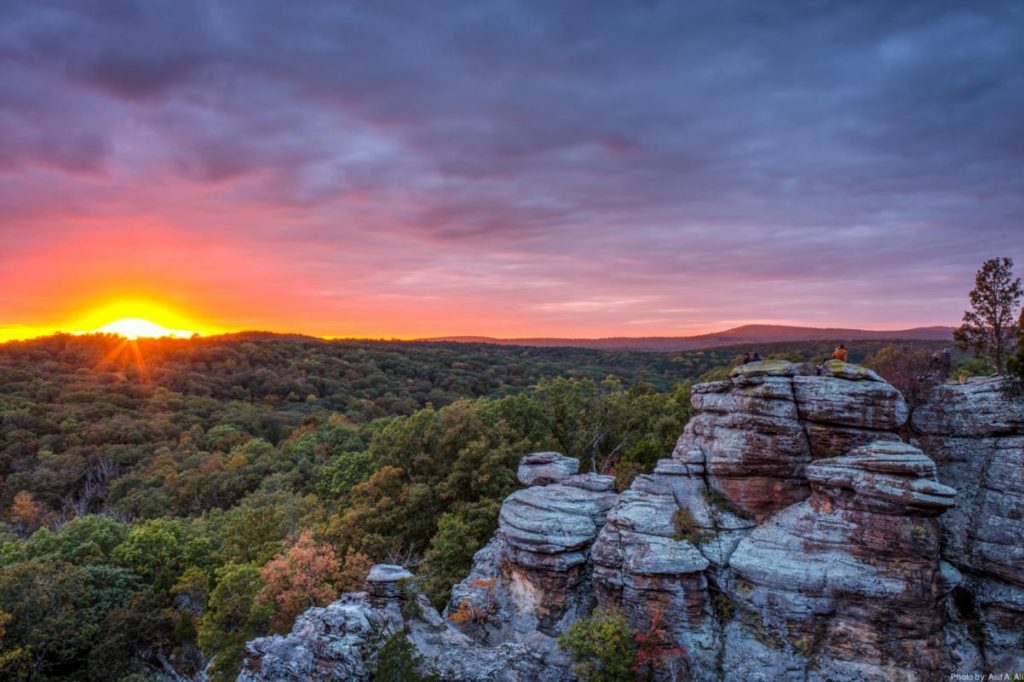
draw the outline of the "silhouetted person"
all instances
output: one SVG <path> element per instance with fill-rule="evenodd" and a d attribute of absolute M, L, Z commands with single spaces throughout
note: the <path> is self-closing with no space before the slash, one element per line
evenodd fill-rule
<path fill-rule="evenodd" d="M 755 351 L 751 359 L 752 362 L 758 362 L 762 360 L 761 356 L 756 352 Z"/>
<path fill-rule="evenodd" d="M 745 352 L 742 359 L 741 364 L 746 365 L 744 364 L 748 364 L 753 361 L 750 352 Z"/>
<path fill-rule="evenodd" d="M 839 344 L 834 351 L 830 359 L 839 360 L 843 362 L 848 362 L 848 353 L 843 344 Z"/>

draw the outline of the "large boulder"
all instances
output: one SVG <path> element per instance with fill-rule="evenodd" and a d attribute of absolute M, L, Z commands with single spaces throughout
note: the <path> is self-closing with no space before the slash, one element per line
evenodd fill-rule
<path fill-rule="evenodd" d="M 448 615 L 475 614 L 472 618 L 458 617 L 465 631 L 484 643 L 494 643 L 526 636 L 537 632 L 554 637 L 575 620 L 589 612 L 594 605 L 590 559 L 591 547 L 617 498 L 612 477 L 594 474 L 560 477 L 560 482 L 533 486 L 515 492 L 505 500 L 499 513 L 499 527 L 494 540 L 476 555 L 470 575 L 453 589 Z"/>
<path fill-rule="evenodd" d="M 736 618 L 726 626 L 725 677 L 738 679 L 809 680 L 925 680 L 946 678 L 955 667 L 946 644 L 946 597 L 959 581 L 957 570 L 941 562 L 937 515 L 954 504 L 955 491 L 937 482 L 935 466 L 922 452 L 909 446 L 882 441 L 858 449 L 846 456 L 816 461 L 806 469 L 813 493 L 809 499 L 780 511 L 748 535 L 732 554 L 730 594 L 738 608 Z"/>
<path fill-rule="evenodd" d="M 693 450 L 702 453 L 710 486 L 744 513 L 758 520 L 809 495 L 809 486 L 803 471 L 812 459 L 841 455 L 856 446 L 882 439 L 898 440 L 897 430 L 907 421 L 907 405 L 899 392 L 873 372 L 848 363 L 832 362 L 820 367 L 782 361 L 766 361 L 742 365 L 732 370 L 729 380 L 694 386 L 692 402 L 699 413 L 688 423 L 672 457 L 685 460 Z"/>
<path fill-rule="evenodd" d="M 663 665 L 688 670 L 690 679 L 712 679 L 720 649 L 719 633 L 712 606 L 713 574 L 707 571 L 713 565 L 724 565 L 740 538 L 753 524 L 711 504 L 703 479 L 704 469 L 699 453 L 693 453 L 689 461 L 661 460 L 652 474 L 638 476 L 609 513 L 606 522 L 593 546 L 593 584 L 599 605 L 621 612 L 636 631 L 644 633 L 656 627 L 679 646 L 678 661 L 664 660 Z"/>

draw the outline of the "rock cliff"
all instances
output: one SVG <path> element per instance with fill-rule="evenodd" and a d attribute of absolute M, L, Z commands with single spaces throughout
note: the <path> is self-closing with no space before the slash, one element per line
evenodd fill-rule
<path fill-rule="evenodd" d="M 919 437 L 906 444 L 908 409 L 900 393 L 868 369 L 836 361 L 817 366 L 764 361 L 736 368 L 728 381 L 694 386 L 693 403 L 697 410 L 671 455 L 617 496 L 610 476 L 578 473 L 578 460 L 547 452 L 524 456 L 517 475 L 525 486 L 504 501 L 495 538 L 476 555 L 470 575 L 455 587 L 444 614 L 400 586 L 401 567 L 375 567 L 364 593 L 349 594 L 328 607 L 305 612 L 289 635 L 251 641 L 240 680 L 369 679 L 384 640 L 402 630 L 422 657 L 422 668 L 450 680 L 572 680 L 571 663 L 554 639 L 574 621 L 599 606 L 618 610 L 638 632 L 658 627 L 673 645 L 661 666 L 663 679 L 725 680 L 947 680 L 951 674 L 1024 671 L 1024 404 L 1005 395 L 993 381 L 941 386 L 909 424 Z"/>
<path fill-rule="evenodd" d="M 964 574 L 963 587 L 954 594 L 960 618 L 971 626 L 971 637 L 980 647 L 987 669 L 998 672 L 1024 671 L 1024 484 L 1024 398 L 1008 398 L 998 379 L 973 379 L 964 384 L 947 384 L 937 387 L 927 405 L 915 412 L 912 424 L 922 447 L 935 459 L 940 480 L 949 481 L 959 489 L 957 506 L 939 518 L 943 531 L 943 556 Z"/>

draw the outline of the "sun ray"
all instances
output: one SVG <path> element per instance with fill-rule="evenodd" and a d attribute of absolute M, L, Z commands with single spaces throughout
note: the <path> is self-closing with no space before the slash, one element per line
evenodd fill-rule
<path fill-rule="evenodd" d="M 136 340 L 130 340 L 128 342 L 133 360 L 141 382 L 146 383 L 148 380 L 148 376 L 144 358 Z"/>
<path fill-rule="evenodd" d="M 98 369 L 102 369 L 122 355 L 126 348 L 129 342 L 128 339 L 121 339 L 120 343 L 103 357 L 98 365 Z"/>

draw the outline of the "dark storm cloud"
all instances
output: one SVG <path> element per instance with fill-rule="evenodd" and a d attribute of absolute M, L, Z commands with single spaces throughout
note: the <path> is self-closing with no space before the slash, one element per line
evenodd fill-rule
<path fill-rule="evenodd" d="M 480 259 L 528 259 L 534 277 L 555 275 L 568 287 L 651 292 L 741 276 L 780 288 L 813 281 L 828 292 L 860 277 L 879 280 L 864 296 L 884 300 L 886 289 L 910 290 L 919 301 L 936 294 L 920 272 L 956 270 L 942 294 L 959 291 L 980 260 L 1000 253 L 1024 258 L 1024 5 L 1017 2 L 706 2 L 177 2 L 5 2 L 0 37 L 4 99 L 0 111 L 0 173 L 19 177 L 29 193 L 75 188 L 85 175 L 106 175 L 108 192 L 140 176 L 201 192 L 206 210 L 230 211 L 233 205 L 269 204 L 292 217 L 236 230 L 267 240 L 297 239 L 322 253 L 373 236 L 445 251 L 453 270 Z M 43 186 L 25 181 L 42 167 L 60 174 Z M 20 217 L 31 202 L 19 194 L 3 211 Z M 232 227 L 222 222 L 212 235 L 232 238 Z"/>

